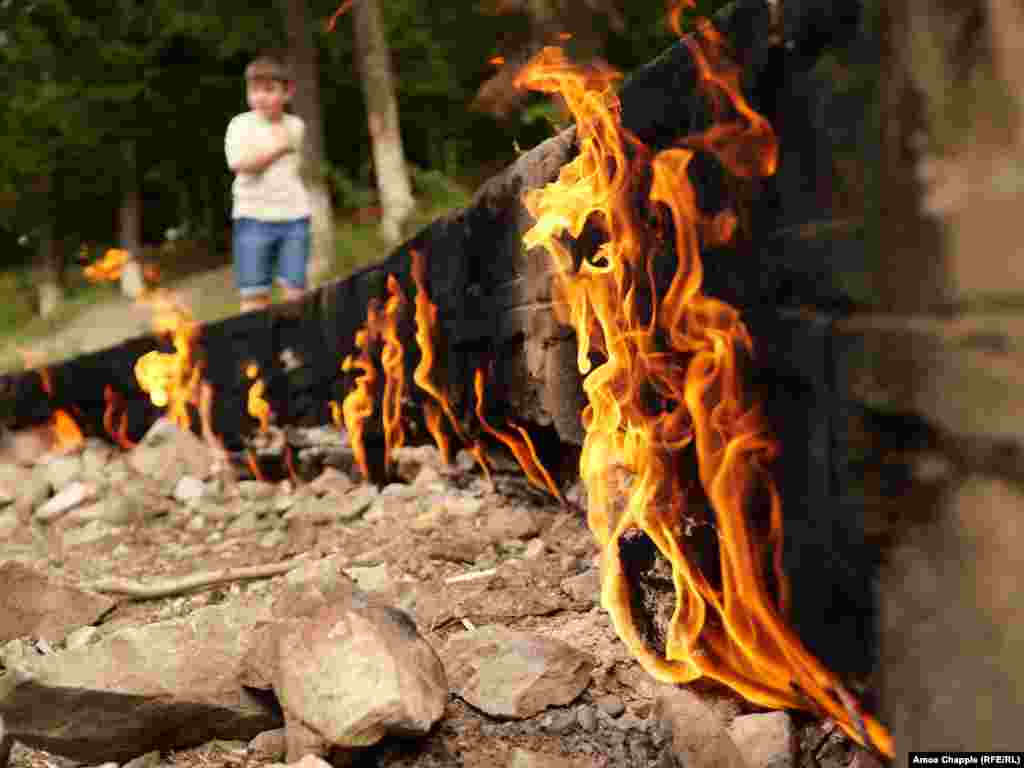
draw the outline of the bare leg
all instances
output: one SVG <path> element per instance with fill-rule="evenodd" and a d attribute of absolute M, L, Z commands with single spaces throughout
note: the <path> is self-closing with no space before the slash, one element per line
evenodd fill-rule
<path fill-rule="evenodd" d="M 240 311 L 244 313 L 256 310 L 262 310 L 269 306 L 271 298 L 270 292 L 249 295 L 241 297 L 240 307 Z"/>

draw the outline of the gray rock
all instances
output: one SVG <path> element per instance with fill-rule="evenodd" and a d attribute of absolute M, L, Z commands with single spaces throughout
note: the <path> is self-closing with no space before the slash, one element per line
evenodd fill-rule
<path fill-rule="evenodd" d="M 391 454 L 394 462 L 395 474 L 408 483 L 412 483 L 424 467 L 429 467 L 439 472 L 443 466 L 440 453 L 435 446 L 428 445 L 420 446 L 403 446 L 396 449 Z"/>
<path fill-rule="evenodd" d="M 387 563 L 383 563 L 377 566 L 354 566 L 347 569 L 348 574 L 363 591 L 370 593 L 384 591 L 392 584 Z"/>
<path fill-rule="evenodd" d="M 67 520 L 79 523 L 101 521 L 115 525 L 123 525 L 139 521 L 149 516 L 145 513 L 155 511 L 155 507 L 151 507 L 147 510 L 145 502 L 134 494 L 124 493 L 115 495 L 111 494 L 97 502 L 74 510 L 67 516 Z"/>
<path fill-rule="evenodd" d="M 284 728 L 280 728 L 261 732 L 248 743 L 248 753 L 254 759 L 267 762 L 278 762 L 284 759 L 286 751 L 286 737 Z"/>
<path fill-rule="evenodd" d="M 13 737 L 9 736 L 5 731 L 4 721 L 2 715 L 0 715 L 0 768 L 5 768 L 8 764 L 13 745 Z"/>
<path fill-rule="evenodd" d="M 655 705 L 655 715 L 668 737 L 670 750 L 677 763 L 688 768 L 750 768 L 729 735 L 720 716 L 691 691 L 683 689 L 671 689 L 658 696 Z"/>
<path fill-rule="evenodd" d="M 187 474 L 202 479 L 208 477 L 214 464 L 214 456 L 210 448 L 198 437 L 188 430 L 183 430 L 166 418 L 160 418 L 150 428 L 142 439 L 130 453 L 129 462 L 136 471 L 157 482 L 161 492 L 170 495 L 182 476 Z"/>
<path fill-rule="evenodd" d="M 571 703 L 590 683 L 594 659 L 561 641 L 515 631 L 499 626 L 489 626 L 451 636 L 442 653 L 452 690 L 472 705 L 494 716 L 517 718 L 531 717 L 551 706 L 562 706 Z"/>
<path fill-rule="evenodd" d="M 114 632 L 95 644 L 51 655 L 25 658 L 0 677 L 0 712 L 10 733 L 22 743 L 87 762 L 122 761 L 153 750 L 183 749 L 216 738 L 251 738 L 260 732 L 283 725 L 279 716 L 266 701 L 251 694 L 240 683 L 241 664 L 256 624 L 273 619 L 269 607 L 257 600 L 247 604 L 226 604 L 199 609 L 187 617 Z"/>
<path fill-rule="evenodd" d="M 612 695 L 607 695 L 599 698 L 596 703 L 600 710 L 612 718 L 616 718 L 622 715 L 625 711 L 625 705 L 620 697 Z"/>
<path fill-rule="evenodd" d="M 84 476 L 91 479 L 99 477 L 107 466 L 113 454 L 113 447 L 106 442 L 97 438 L 86 438 L 82 452 L 82 472 Z"/>
<path fill-rule="evenodd" d="M 191 475 L 182 475 L 177 482 L 173 492 L 174 498 L 181 502 L 186 504 L 195 503 L 202 499 L 206 492 L 206 487 L 203 481 Z"/>
<path fill-rule="evenodd" d="M 67 637 L 65 643 L 66 650 L 73 650 L 88 646 L 101 636 L 99 630 L 93 626 L 83 626 L 71 632 Z"/>
<path fill-rule="evenodd" d="M 531 510 L 520 507 L 503 508 L 496 514 L 487 517 L 484 532 L 489 541 L 497 543 L 511 539 L 527 539 L 535 536 L 539 533 L 540 529 L 536 516 Z"/>
<path fill-rule="evenodd" d="M 577 719 L 581 728 L 588 733 L 592 733 L 596 730 L 598 722 L 596 711 L 593 706 L 584 705 L 579 708 L 577 714 Z"/>
<path fill-rule="evenodd" d="M 27 635 L 43 638 L 53 642 L 60 641 L 73 629 L 96 621 L 114 606 L 115 602 L 107 597 L 56 583 L 39 573 L 19 563 L 6 562 L 0 564 L 0 642 Z"/>
<path fill-rule="evenodd" d="M 19 502 L 28 508 L 33 510 L 45 503 L 53 491 L 53 487 L 43 466 L 38 466 L 28 477 L 20 488 L 16 491 Z"/>
<path fill-rule="evenodd" d="M 21 520 L 16 510 L 12 508 L 8 508 L 0 511 L 0 541 L 9 540 L 22 525 Z"/>
<path fill-rule="evenodd" d="M 577 715 L 573 709 L 568 711 L 560 711 L 549 713 L 545 718 L 544 726 L 546 730 L 556 734 L 565 734 L 576 728 L 578 724 Z"/>
<path fill-rule="evenodd" d="M 375 485 L 360 485 L 339 499 L 336 514 L 336 518 L 341 521 L 353 520 L 364 514 L 380 494 Z"/>
<path fill-rule="evenodd" d="M 54 496 L 37 508 L 33 516 L 38 521 L 42 523 L 50 523 L 66 513 L 97 497 L 97 489 L 95 485 L 75 480 L 66 486 Z"/>
<path fill-rule="evenodd" d="M 250 500 L 266 500 L 275 496 L 277 492 L 276 486 L 271 483 L 255 480 L 242 480 L 237 483 L 240 495 L 245 499 Z"/>
<path fill-rule="evenodd" d="M 796 764 L 797 736 L 790 716 L 785 712 L 775 712 L 754 714 L 737 717 L 728 727 L 728 733 L 748 764 L 752 768 L 794 768 Z"/>
<path fill-rule="evenodd" d="M 320 475 L 309 484 L 309 488 L 317 495 L 332 494 L 342 496 L 356 486 L 348 475 L 333 467 L 328 466 L 322 471 Z"/>
<path fill-rule="evenodd" d="M 110 535 L 116 534 L 124 530 L 123 527 L 115 526 L 101 520 L 93 520 L 80 527 L 68 529 L 62 532 L 61 537 L 62 546 L 67 549 L 71 549 L 98 541 Z"/>
<path fill-rule="evenodd" d="M 82 475 L 83 467 L 82 459 L 79 453 L 56 456 L 51 456 L 44 465 L 46 476 L 53 488 L 58 492 L 62 490 Z"/>

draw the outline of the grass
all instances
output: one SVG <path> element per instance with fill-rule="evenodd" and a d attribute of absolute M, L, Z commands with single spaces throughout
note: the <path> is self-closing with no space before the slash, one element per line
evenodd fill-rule
<path fill-rule="evenodd" d="M 11 268 L 0 272 L 0 371 L 16 370 L 26 366 L 20 350 L 41 342 L 51 341 L 64 329 L 74 325 L 90 308 L 105 304 L 126 303 L 116 284 L 92 284 L 85 280 L 80 267 L 71 265 L 65 273 L 65 300 L 51 317 L 38 317 L 35 305 L 35 288 L 30 267 Z M 171 288 L 204 273 L 202 289 L 191 291 L 193 316 L 201 322 L 214 322 L 238 313 L 238 299 L 230 269 L 230 253 L 210 254 L 197 243 L 179 242 L 163 252 L 152 250 L 142 255 L 145 260 L 157 262 L 161 271 L 161 284 Z M 336 245 L 335 259 L 322 279 L 326 281 L 342 278 L 361 267 L 384 259 L 390 250 L 379 234 L 378 221 L 361 223 L 337 214 L 335 225 Z M 413 217 L 409 231 L 418 231 L 443 213 L 469 203 L 469 195 L 450 184 L 443 187 L 431 189 Z M 79 354 L 81 349 L 62 348 L 42 352 L 34 365 Z"/>

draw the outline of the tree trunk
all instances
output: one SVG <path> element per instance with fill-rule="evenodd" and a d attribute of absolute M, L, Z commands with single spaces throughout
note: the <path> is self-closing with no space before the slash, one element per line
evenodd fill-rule
<path fill-rule="evenodd" d="M 400 133 L 398 111 L 393 82 L 388 45 L 377 0 L 359 0 L 353 6 L 356 53 L 366 103 L 378 191 L 382 210 L 381 231 L 383 237 L 390 245 L 397 245 L 404 236 L 404 228 L 415 207 Z"/>
<path fill-rule="evenodd" d="M 63 267 L 60 249 L 57 244 L 56 229 L 54 218 L 56 209 L 52 203 L 52 176 L 48 173 L 39 179 L 38 190 L 43 198 L 44 217 L 40 230 L 37 259 L 37 285 L 40 316 L 46 317 L 51 316 L 63 300 L 64 294 L 62 279 Z"/>
<path fill-rule="evenodd" d="M 324 160 L 323 131 L 320 103 L 317 52 L 307 20 L 305 0 L 285 0 L 285 16 L 288 41 L 296 79 L 295 110 L 304 121 L 306 127 L 302 174 L 310 194 L 312 210 L 312 244 L 309 272 L 311 287 L 319 282 L 334 261 L 335 244 L 333 214 L 328 189 L 322 172 Z"/>
<path fill-rule="evenodd" d="M 144 286 L 141 266 L 138 261 L 141 248 L 141 197 L 139 188 L 134 142 L 126 141 L 123 145 L 123 160 L 122 177 L 124 181 L 122 189 L 122 202 L 119 212 L 119 246 L 128 252 L 129 258 L 122 267 L 120 282 L 123 295 L 134 298 L 142 293 Z"/>

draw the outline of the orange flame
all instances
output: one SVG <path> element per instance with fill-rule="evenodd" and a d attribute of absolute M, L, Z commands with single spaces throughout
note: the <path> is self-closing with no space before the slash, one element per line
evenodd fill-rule
<path fill-rule="evenodd" d="M 391 457 L 393 450 L 405 444 L 405 436 L 401 418 L 401 406 L 405 391 L 404 351 L 399 335 L 398 324 L 407 300 L 398 281 L 393 275 L 389 275 L 387 281 L 389 297 L 386 302 L 379 332 L 384 344 L 381 353 L 381 366 L 385 380 L 382 407 L 382 418 L 385 442 L 385 467 L 390 471 L 392 461 Z"/>
<path fill-rule="evenodd" d="M 58 409 L 53 414 L 50 422 L 55 443 L 55 448 L 60 452 L 71 451 L 83 445 L 84 441 L 83 433 L 74 419 L 68 412 L 62 409 Z"/>
<path fill-rule="evenodd" d="M 97 283 L 118 280 L 124 265 L 130 257 L 129 251 L 122 249 L 108 249 L 100 260 L 84 267 L 83 272 L 85 277 L 91 282 Z"/>
<path fill-rule="evenodd" d="M 411 272 L 417 291 L 415 302 L 415 336 L 422 356 L 413 374 L 414 382 L 434 399 L 436 406 L 432 403 L 424 404 L 425 421 L 446 464 L 451 464 L 451 449 L 443 430 L 441 414 L 445 415 L 451 428 L 480 466 L 490 482 L 490 471 L 483 447 L 479 442 L 469 439 L 455 415 L 448 398 L 432 380 L 431 375 L 434 363 L 435 338 L 437 331 L 437 307 L 431 301 L 426 288 L 426 263 L 422 253 L 411 249 L 412 267 Z"/>
<path fill-rule="evenodd" d="M 852 738 L 892 755 L 891 739 L 881 723 L 850 708 L 841 682 L 804 648 L 783 620 L 788 594 L 781 563 L 782 512 L 779 496 L 765 468 L 775 450 L 757 406 L 749 403 L 743 389 L 737 352 L 751 353 L 751 339 L 735 308 L 703 294 L 698 233 L 732 234 L 728 216 L 716 224 L 706 223 L 685 170 L 696 149 L 711 151 L 732 174 L 746 179 L 775 171 L 775 141 L 770 126 L 747 106 L 738 90 L 739 74 L 717 47 L 717 33 L 705 23 L 700 38 L 686 41 L 698 64 L 701 85 L 717 103 L 719 122 L 706 133 L 686 137 L 679 146 L 654 155 L 621 127 L 621 106 L 610 84 L 619 75 L 604 69 L 584 72 L 570 64 L 558 48 L 545 48 L 518 76 L 517 85 L 562 95 L 576 119 L 579 155 L 560 170 L 558 181 L 525 194 L 524 203 L 536 222 L 523 236 L 526 247 L 544 247 L 552 262 L 559 316 L 575 328 L 588 403 L 582 415 L 586 434 L 579 468 L 588 489 L 588 523 L 602 551 L 602 603 L 623 641 L 650 674 L 664 682 L 683 683 L 705 675 L 732 687 L 752 702 L 771 707 L 813 708 L 834 718 Z M 671 566 L 676 602 L 662 648 L 652 647 L 639 628 L 620 551 L 622 538 L 642 530 Z M 648 165 L 653 169 L 650 206 L 668 208 L 675 234 L 676 273 L 659 303 L 652 268 L 659 236 L 633 204 Z M 720 583 L 713 584 L 688 552 L 687 529 L 697 520 L 717 527 Z M 562 235 L 578 238 L 587 221 L 601 226 L 608 240 L 577 269 Z M 769 531 L 761 540 L 744 512 L 755 499 L 765 506 Z M 700 521 L 705 497 L 713 509 L 710 519 Z M 699 487 L 690 482 L 695 454 Z M 627 488 L 618 480 L 624 470 L 632 476 Z M 734 117 L 721 123 L 726 106 Z M 656 309 L 646 313 L 644 295 Z M 603 359 L 592 368 L 591 353 Z"/>
<path fill-rule="evenodd" d="M 127 437 L 127 411 L 122 410 L 119 425 L 115 428 L 114 423 L 116 411 L 123 407 L 123 398 L 113 390 L 109 384 L 104 386 L 104 400 L 106 404 L 103 419 L 104 428 L 110 437 L 121 447 L 129 451 L 136 444 Z"/>
<path fill-rule="evenodd" d="M 518 432 L 519 436 L 495 429 L 487 421 L 484 415 L 484 393 L 485 385 L 483 369 L 477 369 L 474 376 L 474 387 L 476 398 L 475 412 L 483 429 L 504 444 L 512 453 L 524 471 L 530 483 L 536 487 L 549 493 L 564 504 L 564 497 L 537 455 L 536 451 L 527 431 L 518 425 L 510 424 L 512 428 Z"/>
<path fill-rule="evenodd" d="M 354 0 L 346 0 L 338 8 L 327 23 L 326 26 L 326 31 L 330 32 L 333 31 L 338 19 L 346 12 L 348 11 Z"/>
<path fill-rule="evenodd" d="M 169 417 L 182 429 L 191 429 L 191 419 L 188 406 L 197 402 L 200 377 L 200 368 L 194 364 L 193 356 L 198 336 L 199 327 L 186 306 L 169 294 L 157 293 L 146 297 L 155 312 L 154 325 L 157 333 L 171 336 L 175 353 L 165 353 L 155 350 L 140 357 L 135 366 L 135 374 L 141 388 L 148 393 L 153 404 L 168 410 Z"/>
<path fill-rule="evenodd" d="M 369 479 L 370 475 L 364 440 L 364 421 L 374 413 L 374 389 L 377 378 L 377 373 L 370 351 L 371 337 L 370 330 L 378 325 L 379 304 L 376 299 L 371 299 L 368 309 L 367 325 L 356 333 L 355 345 L 359 352 L 358 356 L 350 354 L 343 361 L 342 370 L 346 372 L 355 369 L 362 371 L 356 380 L 354 389 L 346 395 L 341 408 L 344 422 L 349 434 L 356 460 L 364 477 Z"/>
<path fill-rule="evenodd" d="M 268 431 L 271 414 L 270 404 L 264 399 L 265 387 L 264 380 L 257 378 L 259 371 L 257 364 L 251 363 L 246 368 L 247 379 L 254 380 L 248 391 L 247 402 L 247 410 L 250 416 L 258 420 L 260 433 Z"/>
<path fill-rule="evenodd" d="M 497 55 L 488 60 L 488 63 L 495 66 L 500 66 L 504 64 L 506 60 L 504 56 Z"/>
<path fill-rule="evenodd" d="M 266 478 L 258 462 L 256 455 L 251 448 L 247 450 L 247 464 L 254 478 L 261 482 L 266 482 Z"/>

